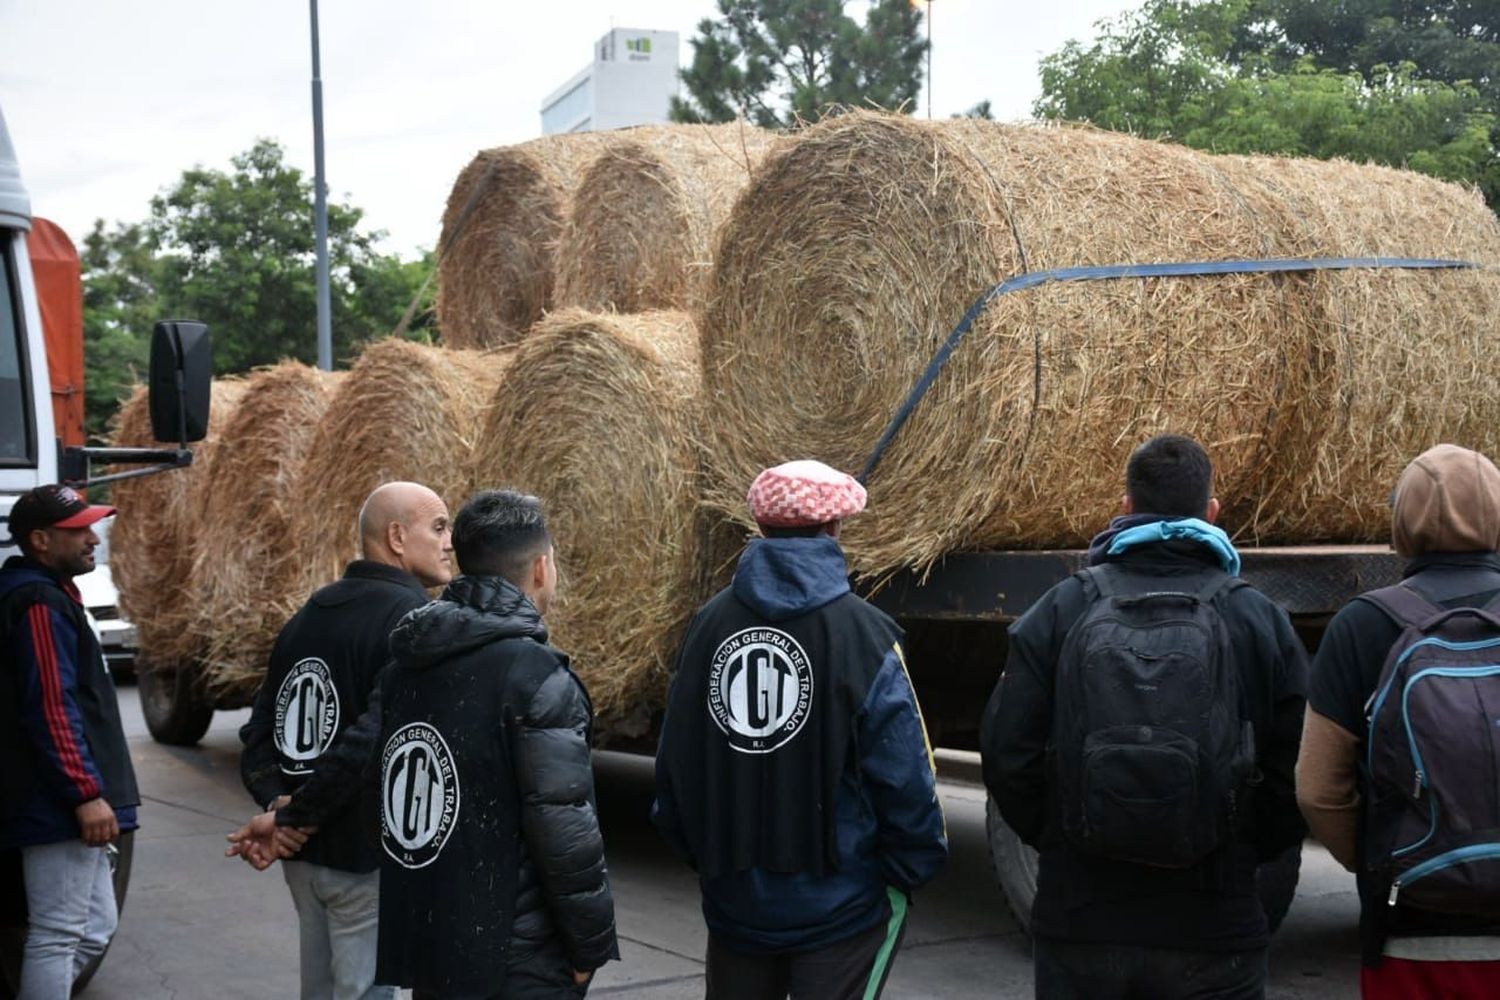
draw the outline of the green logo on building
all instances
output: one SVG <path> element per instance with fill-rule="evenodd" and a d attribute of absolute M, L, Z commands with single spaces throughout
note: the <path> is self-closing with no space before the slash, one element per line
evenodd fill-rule
<path fill-rule="evenodd" d="M 634 53 L 640 53 L 649 55 L 651 51 L 651 39 L 647 37 L 626 39 L 625 44 L 627 51 Z"/>

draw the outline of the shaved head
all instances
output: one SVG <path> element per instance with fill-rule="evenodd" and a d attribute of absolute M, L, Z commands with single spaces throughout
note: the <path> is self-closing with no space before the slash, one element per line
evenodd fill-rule
<path fill-rule="evenodd" d="M 446 505 L 440 496 L 428 487 L 412 482 L 390 482 L 377 487 L 365 500 L 358 518 L 361 556 L 365 559 L 401 568 L 415 575 L 427 586 L 439 586 L 450 580 L 449 555 L 451 551 L 449 516 Z"/>

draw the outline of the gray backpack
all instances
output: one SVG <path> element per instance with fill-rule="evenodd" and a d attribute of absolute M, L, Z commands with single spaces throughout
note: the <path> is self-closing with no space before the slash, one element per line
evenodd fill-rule
<path fill-rule="evenodd" d="M 1403 626 L 1367 706 L 1366 773 L 1368 794 L 1365 866 L 1389 881 L 1388 902 L 1431 911 L 1500 920 L 1500 596 L 1482 608 L 1442 609 L 1408 586 L 1398 585 L 1362 595 Z"/>
<path fill-rule="evenodd" d="M 1052 761 L 1064 835 L 1080 850 L 1106 859 L 1170 868 L 1191 868 L 1233 837 L 1239 819 L 1240 790 L 1254 775 L 1254 729 L 1245 716 L 1241 685 L 1227 630 L 1214 602 L 1245 583 L 1220 572 L 1186 581 L 1193 589 L 1163 589 L 1164 578 L 1131 574 L 1107 563 L 1079 574 L 1097 595 L 1065 639 L 1056 677 Z"/>

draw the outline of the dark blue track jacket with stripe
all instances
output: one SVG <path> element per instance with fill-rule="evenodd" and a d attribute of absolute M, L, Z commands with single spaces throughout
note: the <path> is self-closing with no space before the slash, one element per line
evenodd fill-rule
<path fill-rule="evenodd" d="M 102 796 L 114 808 L 121 831 L 135 829 L 139 795 L 121 723 L 116 694 L 94 634 L 89 628 L 77 589 L 36 562 L 15 555 L 0 568 L 0 654 L 4 668 L 0 691 L 0 752 L 4 758 L 0 790 L 0 848 L 22 847 L 80 838 L 81 832 L 73 810 L 80 804 Z"/>

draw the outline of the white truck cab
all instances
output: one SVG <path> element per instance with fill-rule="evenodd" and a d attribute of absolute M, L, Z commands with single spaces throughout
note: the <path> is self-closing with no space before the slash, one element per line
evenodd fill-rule
<path fill-rule="evenodd" d="M 28 489 L 58 480 L 58 457 L 52 434 L 53 414 L 41 321 L 26 239 L 32 224 L 30 199 L 22 183 L 16 154 L 0 109 L 0 258 L 5 278 L 0 284 L 0 516 L 6 519 L 15 497 Z M 8 530 L 0 534 L 0 547 L 9 536 Z M 0 555 L 8 556 L 14 550 L 0 549 Z"/>
<path fill-rule="evenodd" d="M 150 382 L 153 435 L 178 442 L 175 449 L 60 448 L 55 434 L 46 342 L 27 239 L 34 222 L 29 197 L 23 184 L 16 152 L 0 109 L 0 284 L 0 561 L 17 552 L 10 542 L 9 515 L 17 496 L 39 485 L 62 481 L 81 486 L 168 470 L 192 463 L 187 442 L 202 439 L 207 427 L 211 357 L 206 327 L 190 321 L 159 323 L 153 333 Z M 0 850 L 0 1000 L 10 1000 L 18 989 L 20 958 L 26 935 L 27 915 L 19 852 Z M 111 848 L 117 902 L 123 903 L 131 865 L 133 833 L 124 833 Z M 113 602 L 113 585 L 105 568 L 77 581 L 94 602 Z M 150 467 L 90 479 L 90 461 L 146 465 Z M 82 970 L 75 984 L 75 992 L 91 978 L 103 958 L 101 954 Z M 106 647 L 122 637 L 122 627 L 101 628 L 93 623 Z M 7 761 L 5 767 L 31 766 L 25 761 Z"/>

